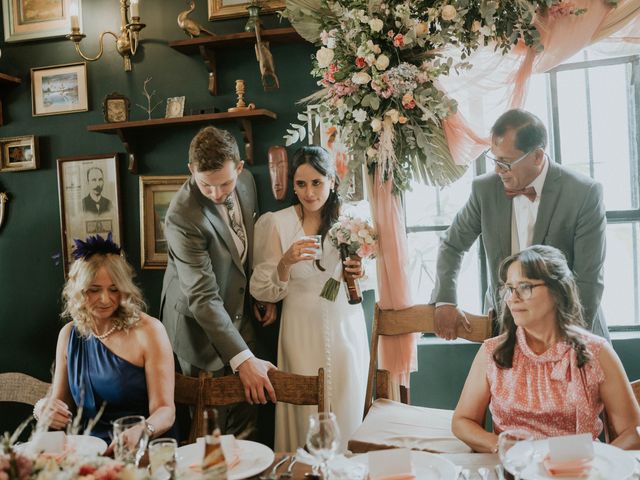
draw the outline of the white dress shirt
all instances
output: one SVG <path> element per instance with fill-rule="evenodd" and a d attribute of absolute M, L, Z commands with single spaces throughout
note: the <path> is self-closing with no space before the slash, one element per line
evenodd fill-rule
<path fill-rule="evenodd" d="M 536 192 L 536 197 L 534 201 L 530 201 L 529 198 L 524 195 L 515 196 L 512 200 L 512 218 L 511 253 L 514 254 L 532 245 L 533 234 L 539 208 L 542 189 L 547 175 L 549 165 L 549 161 L 545 156 L 545 163 L 541 173 L 526 187 L 533 187 Z"/>

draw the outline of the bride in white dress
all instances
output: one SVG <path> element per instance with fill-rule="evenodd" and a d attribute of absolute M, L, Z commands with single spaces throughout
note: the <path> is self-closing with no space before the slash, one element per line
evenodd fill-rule
<path fill-rule="evenodd" d="M 328 153 L 322 147 L 308 146 L 300 149 L 294 157 L 291 168 L 295 198 L 293 206 L 274 213 L 265 213 L 255 225 L 254 269 L 250 283 L 250 292 L 258 301 L 273 302 L 283 301 L 278 347 L 278 368 L 284 371 L 307 375 L 316 375 L 319 367 L 325 368 L 325 405 L 336 415 L 341 437 L 340 450 L 344 452 L 349 438 L 362 421 L 369 355 L 366 329 L 362 305 L 349 305 L 343 287 L 334 303 L 319 296 L 324 284 L 334 272 L 341 256 L 326 235 L 327 231 L 337 221 L 342 205 L 336 191 L 335 167 Z M 315 406 L 299 406 L 277 403 L 276 410 L 275 451 L 294 451 L 305 444 L 309 414 L 317 412 Z M 305 236 L 322 234 L 322 258 L 314 261 L 315 240 L 301 239 Z M 361 262 L 347 259 L 345 269 L 357 278 L 363 276 Z"/>

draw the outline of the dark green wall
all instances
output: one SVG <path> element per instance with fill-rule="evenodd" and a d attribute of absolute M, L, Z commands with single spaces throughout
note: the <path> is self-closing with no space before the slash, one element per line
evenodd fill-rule
<path fill-rule="evenodd" d="M 192 107 L 217 107 L 223 111 L 235 104 L 235 79 L 245 79 L 247 101 L 277 113 L 278 121 L 262 120 L 254 123 L 255 165 L 249 169 L 255 174 L 263 210 L 279 209 L 289 204 L 272 199 L 266 164 L 266 153 L 269 146 L 283 143 L 282 134 L 301 108 L 294 103 L 315 90 L 315 82 L 309 74 L 312 45 L 305 43 L 271 46 L 280 82 L 280 90 L 264 93 L 260 82 L 258 65 L 252 47 L 229 48 L 218 52 L 219 96 L 211 97 L 207 90 L 207 71 L 200 56 L 187 56 L 169 48 L 166 42 L 186 38 L 175 22 L 178 13 L 185 9 L 185 2 L 173 0 L 142 0 L 141 7 L 142 21 L 148 25 L 142 32 L 142 47 L 133 60 L 133 72 L 125 73 L 111 37 L 107 37 L 103 59 L 88 64 L 89 112 L 32 118 L 31 109 L 30 68 L 81 61 L 71 42 L 65 39 L 51 39 L 1 45 L 0 72 L 20 77 L 23 83 L 4 98 L 5 126 L 0 127 L 0 137 L 35 134 L 39 137 L 40 167 L 37 171 L 0 173 L 0 190 L 9 193 L 5 223 L 0 232 L 0 371 L 22 371 L 48 381 L 59 327 L 60 294 L 63 283 L 62 267 L 52 259 L 61 249 L 56 163 L 58 157 L 125 152 L 117 136 L 87 132 L 86 125 L 103 123 L 102 102 L 107 94 L 116 91 L 127 96 L 133 103 L 146 103 L 142 91 L 143 81 L 149 76 L 157 99 L 186 95 L 185 113 Z M 140 148 L 139 175 L 186 174 L 188 142 L 202 125 L 198 124 L 144 131 L 136 140 Z M 140 269 L 138 176 L 128 173 L 123 160 L 119 168 L 123 222 L 123 245 L 132 264 Z M 89 56 L 96 54 L 98 33 L 103 30 L 117 30 L 119 21 L 116 1 L 83 0 L 85 39 L 81 46 Z M 157 316 L 163 271 L 143 270 L 138 278 L 149 304 L 150 313 Z M 220 34 L 242 31 L 245 21 L 207 22 L 206 1 L 198 0 L 194 18 Z M 236 123 L 215 124 L 234 132 L 240 145 L 242 141 Z M 131 119 L 146 119 L 146 112 L 132 105 Z M 276 17 L 265 18 L 265 26 L 279 26 Z M 162 105 L 154 112 L 153 117 L 164 117 Z"/>

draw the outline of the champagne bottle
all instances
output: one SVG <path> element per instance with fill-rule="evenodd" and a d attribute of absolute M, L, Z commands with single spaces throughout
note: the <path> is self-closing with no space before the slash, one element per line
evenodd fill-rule
<path fill-rule="evenodd" d="M 357 279 L 343 269 L 343 277 L 346 290 L 346 294 L 348 299 L 348 304 L 358 304 L 362 302 L 362 297 L 360 287 Z M 357 255 L 349 256 L 346 244 L 341 244 L 339 248 L 341 258 L 343 261 L 349 258 L 356 259 L 360 258 Z"/>
<path fill-rule="evenodd" d="M 218 413 L 216 409 L 205 409 L 203 418 L 204 429 L 205 447 L 202 465 L 202 478 L 205 480 L 228 480 L 228 470 L 221 442 L 221 434 L 218 422 Z"/>

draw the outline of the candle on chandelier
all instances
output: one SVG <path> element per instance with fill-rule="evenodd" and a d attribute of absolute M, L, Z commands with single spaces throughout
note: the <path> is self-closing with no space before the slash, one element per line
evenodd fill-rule
<path fill-rule="evenodd" d="M 79 26 L 78 7 L 77 3 L 73 2 L 72 2 L 70 6 L 69 12 L 70 14 L 70 24 L 72 31 L 74 30 L 78 30 L 79 32 Z"/>
<path fill-rule="evenodd" d="M 139 19 L 139 1 L 137 0 L 130 0 L 130 14 L 132 18 L 134 17 L 138 17 Z"/>

